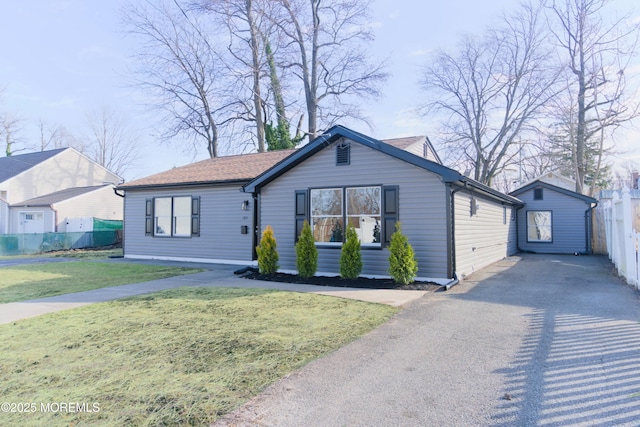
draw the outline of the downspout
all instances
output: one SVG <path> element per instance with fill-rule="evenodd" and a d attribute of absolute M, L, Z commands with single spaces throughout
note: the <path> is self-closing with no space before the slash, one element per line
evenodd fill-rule
<path fill-rule="evenodd" d="M 125 253 L 125 237 L 124 239 L 125 233 L 125 221 L 123 220 L 122 239 L 121 246 L 122 244 L 122 257 L 124 257 Z M 116 186 L 112 187 L 112 188 L 115 194 L 116 195 L 124 199 L 126 194 L 127 193 L 121 193 L 123 194 L 118 193 L 118 190 Z M 125 212 L 126 204 L 123 200 L 123 219 L 127 216 L 126 215 Z"/>
<path fill-rule="evenodd" d="M 58 231 L 58 211 L 54 208 L 53 203 L 50 207 L 54 215 L 53 216 L 53 226 L 54 230 L 53 231 L 57 233 Z"/>
<path fill-rule="evenodd" d="M 590 204 L 588 209 L 585 212 L 585 226 L 586 254 L 592 254 L 591 236 L 591 232 L 592 226 L 591 228 L 592 211 L 597 207 L 598 203 L 597 200 L 594 205 Z"/>
<path fill-rule="evenodd" d="M 449 218 L 450 224 L 447 228 L 448 238 L 448 256 L 450 271 L 448 272 L 451 277 L 451 281 L 444 285 L 445 290 L 447 290 L 459 283 L 459 280 L 456 273 L 455 235 L 455 195 L 457 192 L 467 188 L 467 183 L 465 180 L 464 186 L 453 190 L 450 183 L 446 183 L 447 193 L 446 191 L 447 201 L 447 207 L 448 213 L 447 217 Z"/>
<path fill-rule="evenodd" d="M 519 219 L 519 212 L 517 212 L 525 206 L 523 205 L 517 208 L 516 209 L 515 217 L 516 225 L 516 247 L 518 252 L 523 252 L 523 251 L 520 247 L 519 243 L 520 243 Z M 526 234 L 526 229 L 525 232 Z"/>

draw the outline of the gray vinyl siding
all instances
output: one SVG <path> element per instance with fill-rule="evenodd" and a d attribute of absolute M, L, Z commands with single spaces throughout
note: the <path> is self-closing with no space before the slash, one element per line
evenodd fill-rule
<path fill-rule="evenodd" d="M 124 222 L 125 226 L 124 237 L 124 257 L 151 257 L 189 260 L 207 262 L 251 263 L 253 242 L 252 237 L 253 201 L 250 195 L 240 192 L 240 184 L 226 186 L 153 190 L 127 190 L 125 199 Z M 168 197 L 171 196 L 200 196 L 200 236 L 184 237 L 163 237 L 145 236 L 145 200 L 157 197 Z M 250 200 L 249 210 L 242 210 L 241 205 L 244 200 Z M 242 225 L 248 226 L 249 234 L 241 234 Z"/>
<path fill-rule="evenodd" d="M 446 202 L 445 187 L 437 175 L 352 141 L 350 165 L 336 166 L 335 143 L 309 158 L 262 188 L 260 196 L 260 229 L 272 225 L 277 240 L 280 259 L 280 269 L 285 270 L 296 270 L 295 247 L 295 224 L 294 197 L 295 191 L 309 188 L 390 185 L 399 185 L 399 217 L 404 232 L 415 251 L 419 266 L 418 277 L 447 278 Z M 363 275 L 377 275 L 388 276 L 388 259 L 389 253 L 387 249 L 362 249 Z M 338 274 L 340 248 L 319 248 L 319 259 L 318 272 Z"/>
<path fill-rule="evenodd" d="M 462 278 L 515 252 L 516 227 L 515 221 L 511 221 L 511 206 L 502 204 L 493 200 L 480 197 L 476 194 L 471 194 L 464 191 L 455 193 L 455 233 L 456 271 L 457 275 Z M 477 211 L 472 217 L 471 213 L 471 198 L 475 198 Z"/>
<path fill-rule="evenodd" d="M 518 196 L 526 205 L 518 211 L 518 244 L 520 250 L 529 252 L 556 254 L 562 254 L 583 253 L 587 251 L 586 240 L 585 212 L 590 206 L 582 200 L 544 187 L 542 200 L 534 200 L 534 188 L 518 195 Z M 527 211 L 552 211 L 552 242 L 527 242 Z"/>

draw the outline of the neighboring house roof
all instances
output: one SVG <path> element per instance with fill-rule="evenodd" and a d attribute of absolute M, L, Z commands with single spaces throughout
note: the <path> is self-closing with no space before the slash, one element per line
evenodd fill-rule
<path fill-rule="evenodd" d="M 418 146 L 422 147 L 426 146 L 428 154 L 430 154 L 434 158 L 436 162 L 442 164 L 442 161 L 438 154 L 433 145 L 427 136 L 414 136 L 410 137 L 396 138 L 388 139 L 384 139 L 380 141 L 390 145 L 403 150 L 407 150 L 413 146 Z"/>
<path fill-rule="evenodd" d="M 285 159 L 264 172 L 242 187 L 244 192 L 253 192 L 275 179 L 332 143 L 343 137 L 366 146 L 413 165 L 437 174 L 441 176 L 444 182 L 478 191 L 488 196 L 510 204 L 521 205 L 521 201 L 514 197 L 502 193 L 465 176 L 454 170 L 437 163 L 403 150 L 395 146 L 359 133 L 339 125 L 331 128 L 305 146 L 296 151 Z"/>
<path fill-rule="evenodd" d="M 70 199 L 111 185 L 111 184 L 106 185 L 70 188 L 34 198 L 18 203 L 12 204 L 11 207 L 23 207 L 50 206 L 56 203 Z"/>
<path fill-rule="evenodd" d="M 529 185 L 532 183 L 540 181 L 543 182 L 572 191 L 576 188 L 576 182 L 575 180 L 559 174 L 555 172 L 548 172 L 533 179 L 525 183 L 518 187 L 515 191 L 519 189 Z"/>
<path fill-rule="evenodd" d="M 58 149 L 38 152 L 15 155 L 0 158 L 0 182 L 5 181 L 47 160 L 65 150 L 67 149 L 65 148 Z"/>
<path fill-rule="evenodd" d="M 296 150 L 281 150 L 269 152 L 216 157 L 179 167 L 120 185 L 117 189 L 124 189 L 173 186 L 189 184 L 202 184 L 244 182 L 251 180 L 294 152 Z"/>
<path fill-rule="evenodd" d="M 578 193 L 574 191 L 551 184 L 548 183 L 541 180 L 537 180 L 530 183 L 511 192 L 510 195 L 518 197 L 517 196 L 532 189 L 539 188 L 546 188 L 571 197 L 582 200 L 586 203 L 597 203 L 597 200 L 591 197 Z"/>

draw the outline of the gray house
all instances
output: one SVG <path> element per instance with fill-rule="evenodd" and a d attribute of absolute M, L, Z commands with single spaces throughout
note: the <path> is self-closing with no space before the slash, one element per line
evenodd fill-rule
<path fill-rule="evenodd" d="M 404 232 L 413 246 L 419 263 L 419 277 L 444 283 L 471 273 L 517 251 L 515 209 L 522 205 L 518 199 L 487 187 L 441 164 L 427 138 L 419 137 L 380 141 L 340 126 L 336 126 L 298 150 L 283 151 L 214 158 L 171 170 L 119 186 L 125 192 L 124 257 L 230 263 L 245 265 L 256 263 L 255 247 L 265 226 L 272 225 L 277 240 L 282 271 L 295 271 L 295 241 L 305 219 L 312 225 L 319 252 L 319 274 L 336 275 L 345 226 L 354 225 L 361 239 L 365 276 L 388 277 L 388 243 L 397 221 L 401 221 Z"/>
<path fill-rule="evenodd" d="M 510 193 L 513 197 L 518 197 L 525 205 L 517 211 L 518 231 L 518 249 L 527 252 L 556 254 L 591 254 L 591 228 L 592 211 L 598 203 L 595 199 L 555 185 L 540 180 L 536 180 Z"/>
<path fill-rule="evenodd" d="M 521 205 L 518 199 L 498 192 L 436 162 L 340 126 L 335 126 L 244 186 L 243 190 L 258 201 L 257 230 L 271 224 L 278 242 L 281 270 L 295 271 L 295 241 L 305 220 L 311 223 L 319 253 L 319 274 L 337 274 L 343 231 L 348 224 L 355 227 L 362 243 L 363 276 L 388 276 L 388 244 L 396 222 L 400 220 L 404 232 L 413 246 L 418 260 L 420 278 L 444 283 L 472 272 L 516 252 L 515 208 Z"/>

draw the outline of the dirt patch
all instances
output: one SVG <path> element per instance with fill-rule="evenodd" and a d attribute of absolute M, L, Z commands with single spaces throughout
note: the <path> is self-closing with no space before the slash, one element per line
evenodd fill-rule
<path fill-rule="evenodd" d="M 442 286 L 432 282 L 417 282 L 404 286 L 396 284 L 392 279 L 374 279 L 361 277 L 356 279 L 344 279 L 338 276 L 316 276 L 309 278 L 303 278 L 297 275 L 283 273 L 265 274 L 261 274 L 256 271 L 248 271 L 240 277 L 255 280 L 271 281 L 289 283 L 339 287 L 363 288 L 374 289 L 391 289 L 437 291 L 443 289 Z"/>

